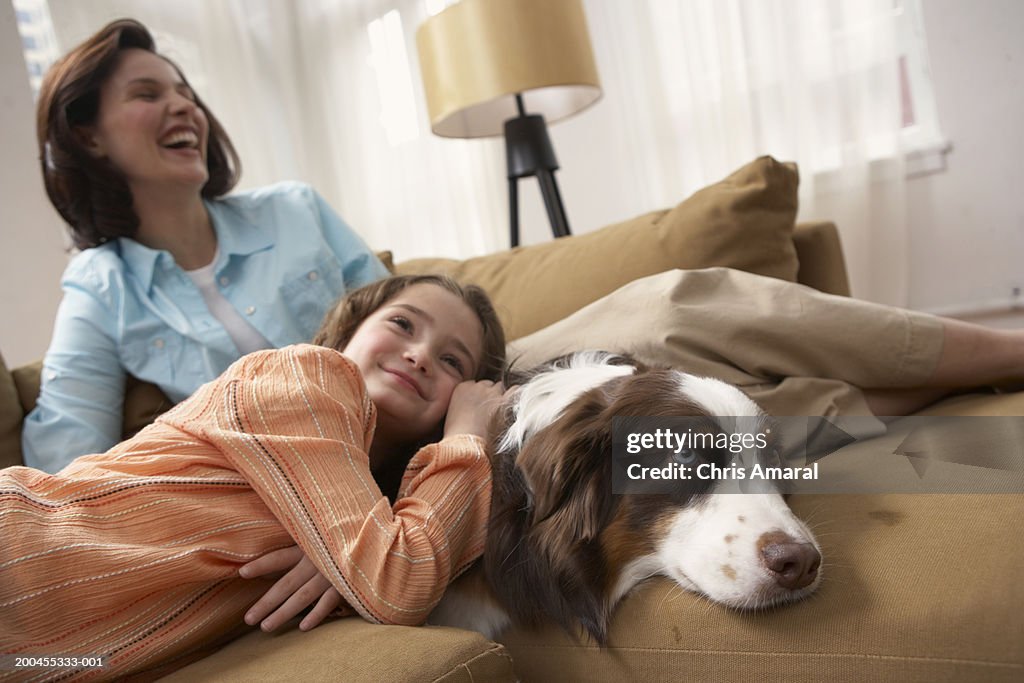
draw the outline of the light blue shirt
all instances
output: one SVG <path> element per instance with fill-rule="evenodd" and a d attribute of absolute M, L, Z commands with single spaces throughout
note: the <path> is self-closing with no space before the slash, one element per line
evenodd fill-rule
<path fill-rule="evenodd" d="M 54 473 L 80 454 L 103 452 L 120 441 L 126 373 L 158 385 L 172 401 L 179 402 L 225 370 L 240 354 L 226 330 L 211 314 L 198 288 L 167 251 L 151 249 L 125 237 L 76 254 L 66 269 L 62 281 L 63 293 L 49 350 L 45 356 L 39 402 L 23 423 L 22 444 L 26 465 Z M 230 302 L 275 348 L 311 340 L 331 304 L 343 293 L 386 276 L 388 272 L 359 236 L 306 184 L 289 182 L 206 202 L 219 247 L 215 265 L 217 287 Z"/>

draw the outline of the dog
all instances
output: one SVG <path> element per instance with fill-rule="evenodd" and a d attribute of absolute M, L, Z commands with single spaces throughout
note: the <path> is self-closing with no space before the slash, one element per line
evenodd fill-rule
<path fill-rule="evenodd" d="M 580 626 L 600 645 L 606 644 L 610 614 L 619 600 L 646 578 L 659 574 L 730 608 L 750 610 L 799 600 L 811 594 L 821 582 L 821 550 L 809 529 L 793 515 L 781 494 L 774 492 L 736 494 L 723 492 L 729 480 L 700 482 L 655 495 L 613 495 L 613 417 L 689 416 L 725 424 L 727 415 L 766 419 L 759 407 L 738 389 L 721 381 L 647 366 L 626 357 L 605 352 L 581 352 L 558 359 L 507 383 L 517 385 L 496 417 L 491 449 L 493 488 L 488 536 L 480 563 L 453 583 L 431 615 L 430 623 L 468 628 L 493 638 L 511 624 L 529 627 L 551 620 L 573 635 Z M 690 452 L 691 463 L 721 461 L 721 452 Z M 768 443 L 754 455 L 767 458 Z"/>

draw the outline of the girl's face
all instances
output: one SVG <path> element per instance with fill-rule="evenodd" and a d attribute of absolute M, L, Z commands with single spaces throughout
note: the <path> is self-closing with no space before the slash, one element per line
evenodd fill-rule
<path fill-rule="evenodd" d="M 483 345 L 483 327 L 476 315 L 462 299 L 440 286 L 424 283 L 410 286 L 388 301 L 360 325 L 343 351 L 361 370 L 368 392 L 378 411 L 377 438 L 396 444 L 414 443 L 432 434 L 443 422 L 455 387 L 461 382 L 474 379 L 481 360 Z"/>
<path fill-rule="evenodd" d="M 204 112 L 196 105 L 193 94 L 171 64 L 153 53 L 139 49 L 126 49 L 121 55 L 117 66 L 101 87 L 99 111 L 95 124 L 84 128 L 88 146 L 95 156 L 107 159 L 122 172 L 133 192 L 151 186 L 166 188 L 168 183 L 183 184 L 201 189 L 209 177 L 206 161 L 208 122 Z"/>

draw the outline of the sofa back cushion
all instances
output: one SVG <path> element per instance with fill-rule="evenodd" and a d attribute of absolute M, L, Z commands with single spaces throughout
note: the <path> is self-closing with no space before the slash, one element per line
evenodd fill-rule
<path fill-rule="evenodd" d="M 19 398 L 14 378 L 8 369 L 1 353 L 0 356 L 0 468 L 22 464 L 20 439 L 21 435 L 21 426 L 24 413 Z"/>
<path fill-rule="evenodd" d="M 416 259 L 395 264 L 397 274 L 441 272 L 483 287 L 492 297 L 510 340 L 524 336 L 560 319 L 637 278 L 669 270 L 725 266 L 795 282 L 798 266 L 792 235 L 797 209 L 798 173 L 795 164 L 781 163 L 768 156 L 756 159 L 715 184 L 703 188 L 671 209 L 652 212 L 596 231 L 461 261 L 449 259 Z"/>

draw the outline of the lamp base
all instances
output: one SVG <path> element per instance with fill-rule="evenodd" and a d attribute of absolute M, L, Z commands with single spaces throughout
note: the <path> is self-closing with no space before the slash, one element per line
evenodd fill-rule
<path fill-rule="evenodd" d="M 543 116 L 539 115 L 521 115 L 504 123 L 509 189 L 510 224 L 510 239 L 512 248 L 519 245 L 518 189 L 516 184 L 521 177 L 537 176 L 553 235 L 557 238 L 571 234 L 555 176 L 558 165 Z"/>

